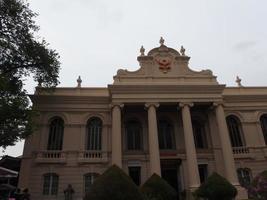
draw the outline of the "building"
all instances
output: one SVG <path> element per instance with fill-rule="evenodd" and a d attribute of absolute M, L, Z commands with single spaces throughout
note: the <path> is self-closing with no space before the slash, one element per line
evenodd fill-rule
<path fill-rule="evenodd" d="M 40 117 L 36 120 L 40 128 L 31 137 L 26 140 L 22 159 L 21 172 L 19 183 L 21 188 L 29 188 L 31 195 L 34 199 L 64 199 L 63 191 L 70 183 L 75 191 L 75 199 L 81 199 L 96 177 L 111 165 L 116 164 L 132 177 L 136 184 L 143 184 L 151 174 L 156 173 L 164 178 L 180 192 L 193 190 L 197 187 L 214 171 L 218 172 L 236 186 L 239 192 L 238 200 L 247 196 L 245 186 L 250 182 L 251 178 L 267 168 L 267 87 L 243 87 L 238 79 L 238 87 L 228 87 L 217 82 L 211 70 L 204 70 L 197 72 L 190 69 L 188 65 L 190 57 L 186 55 L 183 46 L 180 51 L 164 46 L 164 41 L 161 37 L 160 47 L 150 50 L 146 55 L 143 46 L 137 59 L 141 68 L 133 72 L 120 69 L 114 77 L 114 83 L 104 88 L 90 88 L 81 86 L 81 81 L 79 77 L 77 87 L 69 88 L 57 88 L 53 91 L 46 91 L 37 86 L 35 94 L 30 96 L 34 106 L 40 113 Z"/>

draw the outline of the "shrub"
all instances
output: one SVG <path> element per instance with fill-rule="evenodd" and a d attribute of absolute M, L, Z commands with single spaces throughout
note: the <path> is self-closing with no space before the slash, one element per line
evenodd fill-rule
<path fill-rule="evenodd" d="M 91 187 L 88 193 L 85 195 L 84 200 L 143 200 L 142 195 L 138 188 L 134 183 L 129 176 L 128 176 L 118 167 L 114 165 L 113 165 L 97 178 Z"/>
<path fill-rule="evenodd" d="M 256 176 L 253 180 L 250 187 L 248 189 L 249 197 L 255 200 L 266 200 L 267 198 L 267 171 L 263 171 L 263 172 Z"/>
<path fill-rule="evenodd" d="M 214 173 L 210 176 L 209 176 L 205 183 L 202 184 L 193 194 L 197 199 L 201 198 L 205 198 L 209 200 L 232 200 L 237 194 L 237 189 L 227 180 L 218 174 L 216 173 Z"/>
<path fill-rule="evenodd" d="M 155 174 L 153 174 L 144 184 L 141 188 L 141 193 L 142 191 L 145 200 L 176 200 L 177 198 L 177 194 L 174 188 L 171 186 L 163 179 L 159 176 Z"/>

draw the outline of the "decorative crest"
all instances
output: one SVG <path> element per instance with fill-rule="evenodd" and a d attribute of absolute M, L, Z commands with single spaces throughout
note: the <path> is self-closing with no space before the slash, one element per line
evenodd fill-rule
<path fill-rule="evenodd" d="M 182 45 L 180 51 L 180 52 L 182 56 L 185 56 L 185 49 Z"/>
<path fill-rule="evenodd" d="M 145 51 L 145 49 L 142 45 L 140 49 L 141 56 L 145 56 L 145 53 L 144 55 Z"/>
<path fill-rule="evenodd" d="M 161 37 L 159 42 L 161 46 L 164 45 L 165 39 L 164 41 L 163 37 Z"/>
<path fill-rule="evenodd" d="M 239 76 L 236 76 L 236 82 L 238 86 L 238 87 L 242 87 L 243 85 L 241 83 L 242 79 L 239 78 Z"/>
<path fill-rule="evenodd" d="M 78 76 L 77 83 L 77 87 L 80 88 L 81 86 L 82 80 L 80 76 Z"/>

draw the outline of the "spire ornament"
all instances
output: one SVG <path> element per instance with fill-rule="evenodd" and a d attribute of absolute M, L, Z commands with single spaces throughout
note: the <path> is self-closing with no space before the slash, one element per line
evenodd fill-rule
<path fill-rule="evenodd" d="M 144 52 L 145 54 L 145 47 L 144 49 L 143 44 L 140 49 L 141 56 L 145 56 Z"/>
<path fill-rule="evenodd" d="M 161 37 L 159 42 L 161 46 L 163 46 L 165 41 L 163 38 L 164 37 Z"/>
<path fill-rule="evenodd" d="M 180 51 L 180 52 L 182 56 L 185 56 L 185 51 L 186 51 L 184 47 L 182 45 Z"/>
<path fill-rule="evenodd" d="M 77 87 L 80 88 L 81 86 L 82 80 L 80 76 L 78 76 L 77 83 Z"/>
<path fill-rule="evenodd" d="M 241 83 L 242 79 L 239 78 L 239 76 L 236 76 L 236 81 L 235 82 L 237 83 L 238 87 L 243 87 L 243 85 Z"/>

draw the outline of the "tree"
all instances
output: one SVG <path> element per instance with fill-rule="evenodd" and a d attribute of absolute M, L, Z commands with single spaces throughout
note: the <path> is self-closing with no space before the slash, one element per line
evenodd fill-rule
<path fill-rule="evenodd" d="M 101 175 L 97 178 L 91 187 L 88 193 L 85 195 L 84 200 L 143 200 L 142 195 L 138 188 L 127 174 L 124 173 L 120 168 L 115 165 L 114 165 L 109 168 Z"/>
<path fill-rule="evenodd" d="M 230 200 L 234 199 L 237 194 L 237 189 L 226 179 L 218 174 L 214 172 L 213 174 L 209 176 L 207 180 L 195 191 L 193 195 L 197 198 L 195 199 L 200 199 L 217 200 Z"/>
<path fill-rule="evenodd" d="M 54 50 L 48 49 L 48 43 L 43 39 L 38 39 L 36 34 L 40 28 L 35 23 L 34 18 L 37 14 L 29 9 L 29 4 L 23 0 L 0 0 L 0 147 L 6 147 L 10 145 L 14 145 L 17 141 L 26 137 L 32 133 L 33 129 L 33 116 L 34 112 L 30 106 L 30 101 L 23 86 L 24 85 L 23 81 L 26 77 L 33 76 L 34 80 L 41 86 L 47 88 L 52 88 L 59 84 L 58 77 L 60 65 L 58 53 Z"/>
<path fill-rule="evenodd" d="M 177 198 L 177 193 L 174 188 L 170 185 L 162 178 L 156 174 L 153 174 L 144 184 L 141 188 L 141 193 L 142 191 L 145 200 L 176 200 Z"/>
<path fill-rule="evenodd" d="M 256 176 L 253 180 L 249 188 L 248 189 L 249 197 L 253 199 L 254 200 L 266 200 L 267 198 L 267 169 Z"/>

